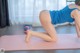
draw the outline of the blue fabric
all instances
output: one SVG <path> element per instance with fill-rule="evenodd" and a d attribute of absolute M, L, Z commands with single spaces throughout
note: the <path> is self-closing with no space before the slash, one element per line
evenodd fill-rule
<path fill-rule="evenodd" d="M 73 22 L 74 20 L 71 16 L 71 12 L 75 9 L 77 8 L 70 9 L 67 5 L 66 7 L 61 10 L 57 11 L 52 10 L 51 12 L 51 10 L 49 11 L 50 13 L 51 18 L 52 22 L 52 24 L 58 24 L 66 22 Z"/>

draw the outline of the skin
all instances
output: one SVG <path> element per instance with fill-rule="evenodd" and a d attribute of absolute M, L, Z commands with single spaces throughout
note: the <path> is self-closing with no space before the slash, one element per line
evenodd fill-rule
<path fill-rule="evenodd" d="M 78 38 L 80 38 L 80 19 L 79 21 L 80 17 L 80 12 L 79 14 L 80 6 L 72 4 L 68 6 L 71 8 L 74 7 L 74 8 L 78 8 L 76 9 L 74 10 L 73 10 L 71 14 L 72 18 L 76 19 L 75 20 L 74 23 L 75 21 L 75 25 Z M 78 11 L 77 9 L 78 9 L 79 9 Z"/>
<path fill-rule="evenodd" d="M 55 43 L 58 39 L 57 38 L 57 34 L 53 24 L 52 25 L 51 20 L 49 12 L 50 11 L 44 10 L 40 12 L 39 18 L 43 28 L 45 29 L 45 32 L 38 32 L 30 30 L 28 30 L 26 31 L 27 35 L 26 33 L 26 38 L 25 38 L 27 43 L 28 41 L 29 43 L 30 38 L 33 36 L 35 36 L 41 38 L 46 41 L 50 42 L 54 41 Z M 78 38 L 80 38 L 80 32 L 79 34 L 80 30 L 80 18 L 79 11 L 76 9 L 71 12 L 71 17 L 75 19 L 75 25 L 77 33 Z M 70 4 L 69 6 L 70 10 L 72 8 L 76 8 L 80 9 L 80 6 L 78 6 L 74 4 Z"/>

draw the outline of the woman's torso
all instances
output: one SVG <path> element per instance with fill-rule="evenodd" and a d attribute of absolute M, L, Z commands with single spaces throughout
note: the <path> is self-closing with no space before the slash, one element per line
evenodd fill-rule
<path fill-rule="evenodd" d="M 64 8 L 60 10 L 56 11 L 53 10 L 53 24 L 58 24 L 56 23 L 60 24 L 59 23 L 69 22 L 73 22 L 74 20 L 72 16 L 72 12 L 76 9 L 76 6 L 73 4 L 69 4 L 71 5 L 68 5 Z"/>

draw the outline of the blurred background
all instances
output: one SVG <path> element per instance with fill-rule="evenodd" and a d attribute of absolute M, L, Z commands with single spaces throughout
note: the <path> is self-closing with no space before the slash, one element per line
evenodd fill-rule
<path fill-rule="evenodd" d="M 7 21 L 10 21 L 8 22 L 9 24 L 10 25 L 16 25 L 23 24 L 35 26 L 41 26 L 39 19 L 39 15 L 40 11 L 45 10 L 59 10 L 63 8 L 67 5 L 71 3 L 74 3 L 75 0 L 5 0 L 7 1 L 4 0 L 0 1 L 4 3 L 1 4 L 4 4 L 5 7 L 5 4 L 4 2 L 8 2 L 6 4 L 7 5 L 7 9 L 8 13 L 7 12 L 8 17 L 9 17 Z M 6 9 L 5 8 L 5 10 L 6 10 Z M 3 15 L 2 14 L 2 16 L 3 16 Z M 4 17 L 5 17 L 5 16 L 4 15 Z M 4 21 L 4 20 L 3 19 L 3 21 Z M 2 23 L 2 22 L 1 21 L 1 23 Z"/>

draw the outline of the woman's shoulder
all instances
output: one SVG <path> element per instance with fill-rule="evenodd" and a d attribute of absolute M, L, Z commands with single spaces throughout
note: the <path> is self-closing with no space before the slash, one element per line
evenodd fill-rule
<path fill-rule="evenodd" d="M 72 9 L 72 10 L 76 8 L 75 4 L 71 4 L 67 5 L 61 10 L 66 9 Z"/>
<path fill-rule="evenodd" d="M 75 4 L 70 4 L 67 6 L 71 9 L 77 8 Z"/>
<path fill-rule="evenodd" d="M 70 4 L 69 6 L 68 4 L 69 9 L 73 9 L 73 11 L 77 11 L 75 12 L 80 11 L 78 8 L 78 6 L 74 4 Z"/>

